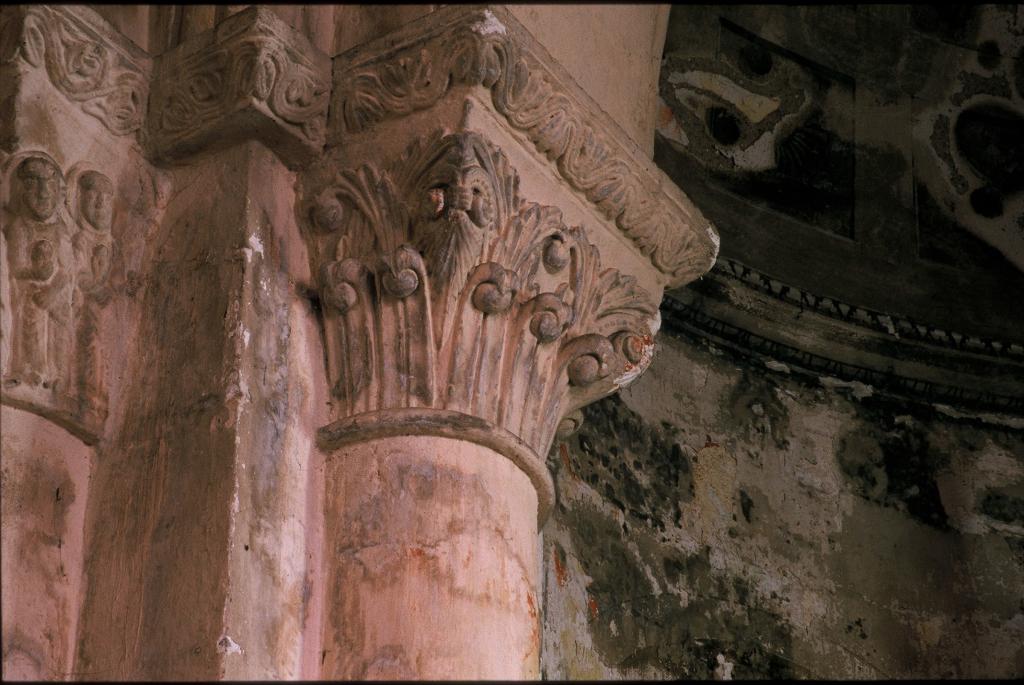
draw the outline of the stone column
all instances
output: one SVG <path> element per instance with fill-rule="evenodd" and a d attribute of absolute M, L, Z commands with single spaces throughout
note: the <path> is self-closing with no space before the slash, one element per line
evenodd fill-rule
<path fill-rule="evenodd" d="M 717 235 L 692 204 L 509 13 L 502 8 L 446 7 L 332 59 L 293 22 L 264 7 L 197 13 L 156 58 L 145 55 L 88 8 L 35 6 L 3 10 L 2 144 L 6 218 L 0 248 L 4 425 L 4 493 L 39 509 L 4 521 L 4 659 L 26 676 L 93 679 L 534 678 L 538 676 L 538 531 L 556 501 L 544 458 L 557 430 L 572 430 L 581 407 L 630 383 L 650 362 L 662 291 L 701 276 L 716 259 Z M 31 535 L 67 526 L 73 581 L 26 585 L 32 601 L 7 603 L 8 583 L 55 556 Z M 75 504 L 57 524 L 45 520 L 45 495 L 65 467 L 75 481 Z M 55 634 L 52 646 L 23 655 L 8 637 Z M 21 567 L 9 571 L 8 546 L 27 550 Z M 34 479 L 34 459 L 54 472 Z"/>
<path fill-rule="evenodd" d="M 321 302 L 333 423 L 320 429 L 318 443 L 326 454 L 322 583 L 312 591 L 320 608 L 320 659 L 307 678 L 536 678 L 538 673 L 537 533 L 554 504 L 554 490 L 543 460 L 557 429 L 571 430 L 574 410 L 625 385 L 642 372 L 651 359 L 662 290 L 691 280 L 711 266 L 717 249 L 715 233 L 680 191 L 669 185 L 635 145 L 505 9 L 445 8 L 335 59 L 327 149 L 302 177 L 298 212 Z"/>
<path fill-rule="evenodd" d="M 325 580 L 326 617 L 321 677 L 352 679 L 517 679 L 538 677 L 539 645 L 536 530 L 537 496 L 528 476 L 499 451 L 459 438 L 419 434 L 360 440 L 336 451 L 327 469 L 326 544 L 329 562 Z M 417 414 L 409 419 L 430 421 L 431 415 Z"/>
<path fill-rule="evenodd" d="M 308 259 L 294 220 L 295 168 L 311 162 L 323 147 L 331 61 L 269 10 L 254 7 L 235 13 L 155 58 L 144 141 L 147 155 L 170 175 L 171 194 L 158 232 L 153 236 L 140 337 L 148 345 L 130 374 L 129 400 L 119 432 L 106 444 L 96 483 L 95 524 L 91 527 L 89 575 L 78 646 L 77 668 L 91 678 L 212 680 L 293 679 L 300 676 L 307 568 L 307 499 L 316 485 L 318 458 L 311 433 L 323 422 L 322 354 L 317 325 L 306 290 Z"/>

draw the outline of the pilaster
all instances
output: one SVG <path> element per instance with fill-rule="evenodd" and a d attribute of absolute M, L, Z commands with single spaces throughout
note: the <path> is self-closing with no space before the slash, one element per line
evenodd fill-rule
<path fill-rule="evenodd" d="M 0 255 L 0 400 L 2 404 L 3 534 L 3 645 L 5 678 L 61 679 L 74 677 L 79 611 L 88 584 L 86 524 L 103 443 L 119 431 L 128 366 L 141 352 L 133 343 L 141 313 L 139 294 L 147 275 L 147 243 L 161 220 L 167 180 L 145 160 L 136 137 L 144 119 L 150 72 L 149 58 L 113 31 L 91 9 L 61 6 L 7 6 L 0 15 Z"/>

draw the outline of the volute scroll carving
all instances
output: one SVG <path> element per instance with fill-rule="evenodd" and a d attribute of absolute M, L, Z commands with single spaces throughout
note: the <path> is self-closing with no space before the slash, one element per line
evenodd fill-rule
<path fill-rule="evenodd" d="M 304 161 L 324 146 L 329 89 L 329 59 L 266 8 L 253 7 L 232 15 L 212 29 L 184 43 L 158 58 L 153 88 L 153 106 L 148 127 L 150 147 L 159 159 L 179 158 L 206 147 L 229 144 L 241 138 L 256 137 L 291 162 Z"/>
<path fill-rule="evenodd" d="M 379 169 L 365 164 L 356 169 L 321 168 L 307 177 L 299 213 L 323 300 L 329 374 L 338 419 L 376 412 L 413 408 L 431 408 L 476 417 L 517 437 L 537 453 L 545 453 L 563 414 L 616 390 L 623 377 L 650 359 L 632 348 L 651 344 L 658 303 L 631 277 L 601 265 L 600 255 L 581 227 L 566 226 L 559 209 L 532 203 L 520 196 L 518 174 L 501 150 L 477 132 L 436 133 L 412 143 L 398 161 Z"/>

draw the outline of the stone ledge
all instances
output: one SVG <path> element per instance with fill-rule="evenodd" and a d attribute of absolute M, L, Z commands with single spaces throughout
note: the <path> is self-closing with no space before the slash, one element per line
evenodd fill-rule
<path fill-rule="evenodd" d="M 394 33 L 351 50 L 334 59 L 334 86 L 327 144 L 336 145 L 372 129 L 378 122 L 431 107 L 459 86 L 486 88 L 496 111 L 555 165 L 560 176 L 618 227 L 659 270 L 670 288 L 694 280 L 711 268 L 718 253 L 718 237 L 710 223 L 688 199 L 585 92 L 505 8 L 494 7 L 448 7 L 409 24 Z"/>
<path fill-rule="evenodd" d="M 888 395 L 919 402 L 1014 415 L 1024 414 L 1024 359 L 1014 353 L 1017 343 L 997 343 L 1003 351 L 977 350 L 975 345 L 953 346 L 919 333 L 913 336 L 896 315 L 877 315 L 894 327 L 889 331 L 875 325 L 875 319 L 857 316 L 866 310 L 855 310 L 828 298 L 816 297 L 817 306 L 811 306 L 807 292 L 798 300 L 780 294 L 773 279 L 758 285 L 722 268 L 714 271 L 692 287 L 668 294 L 662 304 L 663 326 L 667 333 L 710 342 L 778 372 L 819 379 L 823 383 L 856 384 L 859 393 Z M 832 303 L 848 314 L 841 317 L 830 311 Z M 939 329 L 920 325 L 931 332 Z"/>

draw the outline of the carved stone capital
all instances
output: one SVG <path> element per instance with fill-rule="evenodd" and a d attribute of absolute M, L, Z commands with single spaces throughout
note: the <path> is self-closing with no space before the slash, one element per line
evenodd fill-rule
<path fill-rule="evenodd" d="M 260 140 L 290 164 L 302 164 L 323 148 L 330 83 L 330 59 L 266 8 L 251 7 L 224 20 L 214 28 L 185 42 L 156 59 L 148 132 L 150 149 L 155 158 L 169 162 L 205 149 L 223 147 L 247 139 Z"/>
<path fill-rule="evenodd" d="M 99 120 L 114 135 L 129 135 L 141 129 L 145 116 L 148 97 L 150 65 L 148 57 L 128 40 L 111 30 L 95 12 L 84 7 L 56 5 L 44 6 L 23 5 L 4 8 L 0 22 L 0 63 L 6 66 L 43 70 L 54 88 L 88 114 Z"/>
<path fill-rule="evenodd" d="M 537 151 L 546 157 L 560 177 L 618 227 L 665 277 L 669 286 L 679 286 L 698 277 L 712 267 L 718 250 L 718 235 L 697 208 L 639 149 L 510 13 L 500 6 L 478 8 L 454 6 L 440 10 L 380 40 L 355 49 L 335 60 L 330 129 L 331 143 L 348 142 L 383 121 L 432 108 L 467 89 L 485 91 L 477 94 L 511 129 L 528 138 Z"/>
<path fill-rule="evenodd" d="M 106 313 L 117 294 L 111 276 L 111 257 L 116 247 L 112 225 L 115 188 L 112 180 L 89 162 L 80 162 L 64 172 L 50 155 L 42 151 L 25 151 L 9 157 L 0 168 L 6 191 L 0 199 L 0 265 L 4 277 L 0 285 L 0 402 L 45 416 L 91 445 L 100 438 L 107 415 L 106 360 L 100 333 Z"/>
<path fill-rule="evenodd" d="M 321 448 L 332 449 L 363 436 L 421 432 L 456 435 L 498 451 L 520 466 L 537 486 L 542 521 L 553 503 L 553 489 L 543 461 L 558 428 L 572 429 L 575 410 L 626 385 L 651 362 L 663 288 L 685 283 L 710 269 L 717 252 L 717 237 L 709 223 L 505 10 L 454 7 L 441 10 L 384 38 L 335 58 L 327 154 L 302 176 L 298 212 L 320 298 L 335 422 L 320 431 Z"/>
<path fill-rule="evenodd" d="M 538 455 L 546 453 L 562 416 L 621 387 L 648 364 L 658 323 L 659 294 L 646 291 L 634 278 L 606 265 L 583 227 L 567 225 L 559 208 L 532 202 L 521 195 L 519 174 L 502 151 L 480 132 L 434 133 L 413 140 L 402 155 L 379 166 L 366 163 L 351 169 L 329 161 L 307 177 L 301 216 L 322 301 L 330 381 L 338 419 L 391 412 L 390 422 L 406 419 L 398 410 L 439 409 L 464 421 L 481 421 L 525 444 L 535 463 L 525 471 L 538 477 L 544 510 L 550 505 L 550 486 Z M 325 446 L 334 444 L 342 429 L 336 426 L 326 431 Z M 504 451 L 517 463 L 528 461 L 522 449 Z"/>

